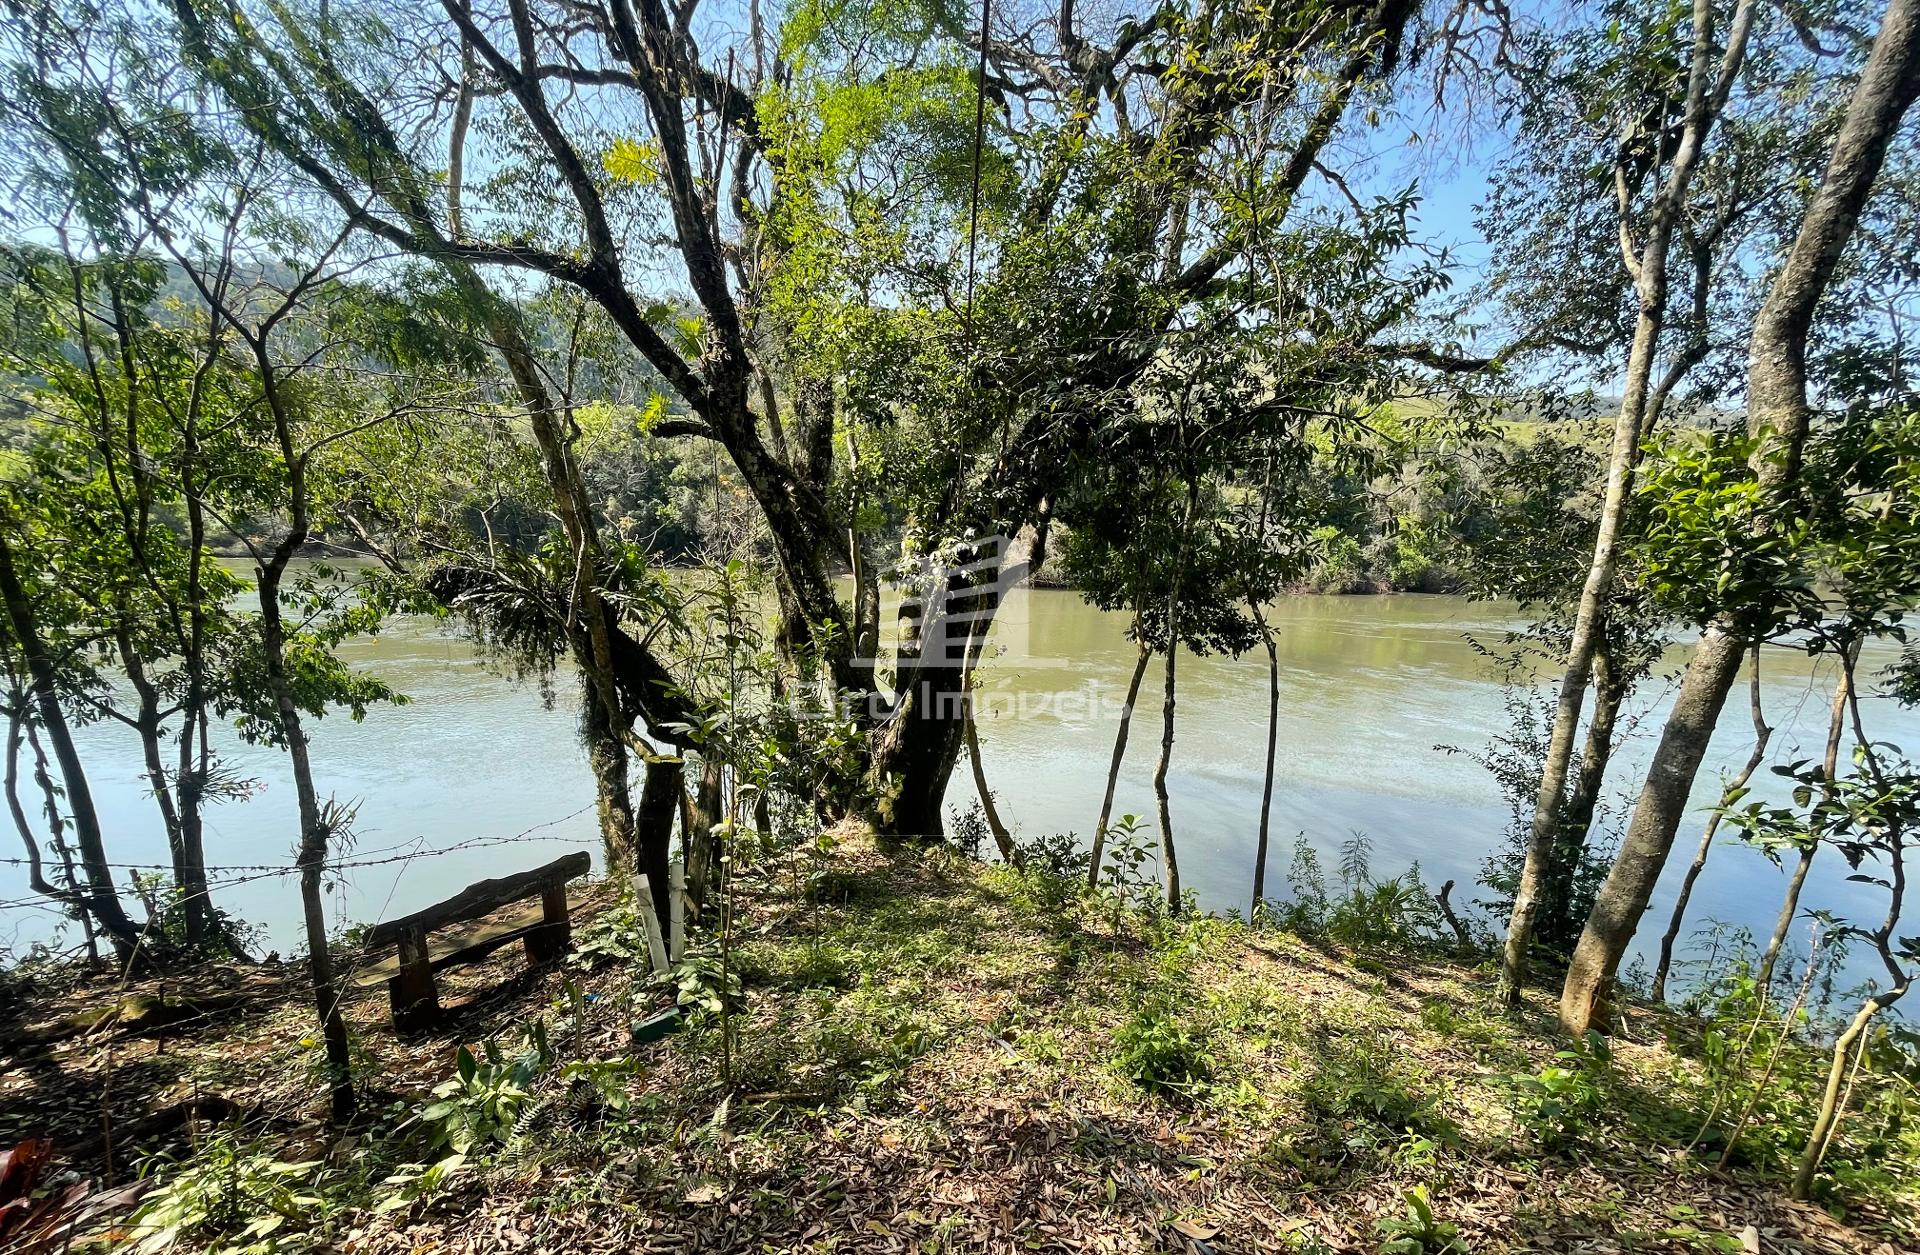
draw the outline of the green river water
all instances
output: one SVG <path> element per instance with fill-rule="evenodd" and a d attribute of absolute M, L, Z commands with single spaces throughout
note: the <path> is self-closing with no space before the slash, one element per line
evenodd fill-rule
<path fill-rule="evenodd" d="M 1513 608 L 1441 595 L 1294 596 L 1277 603 L 1282 693 L 1269 893 L 1282 893 L 1293 834 L 1303 831 L 1328 856 L 1356 830 L 1373 838 L 1375 872 L 1392 875 L 1418 859 L 1430 885 L 1457 878 L 1456 901 L 1471 901 L 1480 866 L 1511 820 L 1489 773 L 1444 744 L 1478 751 L 1507 725 L 1501 686 L 1467 637 L 1495 643 L 1520 621 Z M 553 700 L 485 665 L 450 626 L 423 618 L 345 646 L 346 659 L 411 696 L 409 705 L 374 709 L 361 724 L 332 715 L 315 726 L 313 751 L 322 791 L 360 801 L 353 861 L 394 860 L 350 868 L 331 889 L 335 912 L 358 921 L 395 915 L 440 899 L 472 880 L 533 865 L 573 848 L 598 852 L 590 779 L 576 741 L 572 679 L 559 676 Z M 1016 591 L 995 628 L 1000 648 L 984 667 L 981 730 L 987 776 L 1008 821 L 1024 835 L 1091 830 L 1133 655 L 1122 616 L 1091 609 L 1069 590 Z M 1266 659 L 1259 649 L 1239 660 L 1182 656 L 1171 796 L 1183 876 L 1209 909 L 1247 907 L 1266 732 Z M 225 739 L 223 753 L 261 786 L 255 797 L 212 809 L 206 825 L 210 864 L 285 866 L 296 829 L 291 784 L 279 755 Z M 166 850 L 130 731 L 100 722 L 79 733 L 115 860 L 163 862 Z M 1786 648 L 1769 648 L 1762 668 L 1775 762 L 1818 755 L 1832 679 L 1830 665 Z M 1696 897 L 1693 915 L 1767 927 L 1785 876 L 1752 849 L 1724 840 Z M 220 905 L 262 926 L 268 945 L 291 946 L 298 936 L 298 889 L 291 876 L 242 869 L 221 874 Z M 1158 663 L 1145 687 L 1115 811 L 1150 816 L 1160 708 Z M 57 917 L 30 902 L 21 868 L 0 865 L 0 946 L 46 937 Z M 1694 800 L 1704 809 L 1752 744 L 1744 690 L 1731 702 Z M 1673 684 L 1656 677 L 1633 706 L 1615 780 L 1637 782 Z M 1847 881 L 1841 859 L 1827 857 L 1812 878 L 1807 903 L 1866 917 L 1879 890 Z M 1705 814 L 1688 820 L 1642 941 L 1656 938 Z M 1920 744 L 1920 720 L 1876 699 L 1867 703 L 1870 733 L 1903 744 Z M 963 759 L 948 796 L 949 808 L 970 805 L 974 789 Z M 479 838 L 511 838 L 436 855 L 429 852 Z M 1864 675 L 1892 660 L 1888 651 L 1865 659 Z M 1684 664 L 1684 650 L 1674 650 L 1663 670 Z M 1616 824 L 1626 801 L 1610 796 Z"/>

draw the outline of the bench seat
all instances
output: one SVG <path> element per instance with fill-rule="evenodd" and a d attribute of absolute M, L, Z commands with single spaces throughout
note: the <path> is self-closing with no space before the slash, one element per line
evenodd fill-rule
<path fill-rule="evenodd" d="M 510 913 L 498 920 L 480 920 L 462 927 L 452 928 L 430 940 L 428 946 L 428 967 L 434 971 L 477 961 L 496 950 L 550 926 L 546 921 L 543 905 L 535 903 Z M 401 964 L 397 951 L 378 961 L 359 968 L 352 982 L 356 987 L 367 988 L 387 983 L 398 974 Z"/>
<path fill-rule="evenodd" d="M 430 1025 L 440 1014 L 434 973 L 445 968 L 473 962 L 514 941 L 524 942 L 529 963 L 540 964 L 557 960 L 567 951 L 571 934 L 567 882 L 589 871 L 589 854 L 576 851 L 537 869 L 474 883 L 447 900 L 401 918 L 377 923 L 367 930 L 364 943 L 368 955 L 392 947 L 393 953 L 358 970 L 352 978 L 355 986 L 387 985 L 395 1029 L 405 1031 Z"/>

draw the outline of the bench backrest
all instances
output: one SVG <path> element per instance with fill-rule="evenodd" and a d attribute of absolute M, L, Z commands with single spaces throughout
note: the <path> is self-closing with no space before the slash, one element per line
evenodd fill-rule
<path fill-rule="evenodd" d="M 470 885 L 451 898 L 407 916 L 378 923 L 367 930 L 364 945 L 370 949 L 395 944 L 405 935 L 416 930 L 423 934 L 445 926 L 482 917 L 506 905 L 540 894 L 551 886 L 585 875 L 590 867 L 590 855 L 583 850 L 564 856 L 536 869 Z"/>

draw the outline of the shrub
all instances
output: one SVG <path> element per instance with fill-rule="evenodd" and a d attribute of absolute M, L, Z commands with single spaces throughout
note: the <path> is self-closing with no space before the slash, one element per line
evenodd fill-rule
<path fill-rule="evenodd" d="M 1518 1073 L 1507 1078 L 1514 1097 L 1517 1118 L 1549 1151 L 1576 1143 L 1602 1108 L 1608 1049 L 1604 1038 L 1592 1031 L 1580 1047 L 1556 1052 L 1555 1061 L 1534 1074 Z"/>
<path fill-rule="evenodd" d="M 577 966 L 593 969 L 613 964 L 650 968 L 651 956 L 644 926 L 629 894 L 623 893 L 618 902 L 600 913 L 574 932 L 572 953 L 568 961 Z"/>
<path fill-rule="evenodd" d="M 1363 1035 L 1352 1050 L 1324 1055 L 1307 1087 L 1307 1099 L 1319 1114 L 1335 1123 L 1358 1122 L 1396 1132 L 1413 1131 L 1450 1132 L 1444 1121 L 1435 1119 L 1433 1099 L 1416 1094 L 1395 1066 L 1390 1045 L 1376 1032 Z"/>
<path fill-rule="evenodd" d="M 1138 1010 L 1116 1033 L 1113 1064 L 1121 1073 L 1149 1092 L 1193 1098 L 1203 1091 L 1213 1072 L 1206 1035 L 1186 1022 L 1168 1002 L 1157 999 Z"/>
<path fill-rule="evenodd" d="M 951 822 L 949 826 L 948 841 L 963 856 L 976 861 L 981 859 L 991 832 L 980 803 L 976 800 L 964 811 L 956 809 L 951 812 Z"/>
<path fill-rule="evenodd" d="M 1427 1188 L 1418 1184 L 1405 1194 L 1406 1211 L 1403 1216 L 1386 1218 L 1376 1221 L 1376 1228 L 1384 1235 L 1379 1249 L 1382 1255 L 1464 1255 L 1467 1249 L 1460 1239 L 1458 1226 L 1437 1219 L 1432 1209 Z"/>
<path fill-rule="evenodd" d="M 304 1229 L 320 1216 L 326 1201 L 321 1186 L 323 1171 L 320 1161 L 285 1162 L 258 1147 L 219 1135 L 202 1144 L 191 1160 L 182 1163 L 144 1196 L 129 1221 L 138 1236 L 130 1249 L 138 1253 L 166 1251 L 188 1242 L 210 1251 L 233 1250 L 266 1252 L 290 1249 L 284 1229 Z"/>
<path fill-rule="evenodd" d="M 1437 903 L 1424 885 L 1417 862 L 1398 877 L 1375 881 L 1371 867 L 1371 839 L 1356 831 L 1341 847 L 1339 894 L 1330 894 L 1318 854 L 1303 832 L 1297 836 L 1287 877 L 1294 899 L 1282 905 L 1263 904 L 1257 921 L 1270 922 L 1305 936 L 1323 936 L 1347 946 L 1364 949 L 1423 949 L 1449 940 Z"/>
<path fill-rule="evenodd" d="M 413 1119 L 423 1133 L 429 1150 L 464 1155 L 477 1145 L 506 1141 L 520 1112 L 529 1097 L 532 1083 L 552 1062 L 543 1026 L 537 1023 L 520 1052 L 509 1061 L 493 1041 L 484 1042 L 482 1059 L 463 1045 L 456 1054 L 456 1075 L 434 1089 L 435 1101 L 422 1108 Z"/>

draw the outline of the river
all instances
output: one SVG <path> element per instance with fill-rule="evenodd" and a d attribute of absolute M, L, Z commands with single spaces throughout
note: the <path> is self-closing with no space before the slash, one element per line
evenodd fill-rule
<path fill-rule="evenodd" d="M 1457 879 L 1456 901 L 1471 902 L 1483 859 L 1502 840 L 1511 818 L 1487 770 L 1444 745 L 1479 751 L 1507 726 L 1502 687 L 1468 637 L 1494 645 L 1523 622 L 1513 608 L 1443 595 L 1293 596 L 1276 603 L 1282 703 L 1268 892 L 1282 894 L 1293 834 L 1304 831 L 1332 870 L 1338 846 L 1356 831 L 1371 837 L 1376 874 L 1396 874 L 1417 859 L 1430 885 Z M 329 886 L 333 911 L 350 920 L 385 918 L 434 902 L 472 880 L 533 865 L 573 848 L 599 853 L 590 778 L 575 740 L 575 689 L 563 674 L 552 698 L 487 666 L 449 624 L 409 618 L 342 647 L 344 659 L 410 696 L 408 705 L 374 708 L 360 724 L 335 713 L 313 727 L 313 754 L 322 791 L 359 802 L 350 867 Z M 996 628 L 997 652 L 984 664 L 981 728 L 985 769 L 1004 816 L 1022 835 L 1091 831 L 1133 655 L 1122 615 L 1096 611 L 1069 590 L 1023 589 L 1013 593 Z M 1265 654 L 1258 649 L 1242 659 L 1181 657 L 1171 803 L 1183 876 L 1205 906 L 1221 910 L 1247 907 L 1266 732 Z M 260 786 L 252 799 L 216 806 L 206 818 L 209 863 L 244 869 L 220 874 L 219 904 L 261 927 L 266 945 L 290 948 L 298 940 L 298 891 L 293 877 L 245 868 L 289 863 L 297 826 L 291 784 L 280 755 L 224 738 L 221 753 Z M 97 722 L 77 734 L 116 861 L 164 862 L 166 850 L 130 730 Z M 1790 648 L 1766 649 L 1762 668 L 1774 763 L 1819 756 L 1833 667 Z M 1694 923 L 1713 918 L 1767 929 L 1786 877 L 1758 852 L 1724 838 L 1695 897 Z M 1151 776 L 1159 741 L 1160 667 L 1156 661 L 1144 689 L 1115 811 L 1153 815 Z M 1686 652 L 1674 649 L 1621 722 L 1630 729 L 1612 777 L 1637 783 Z M 21 868 L 0 866 L 0 945 L 17 949 L 46 935 L 58 917 L 30 900 Z M 1743 680 L 1695 792 L 1696 807 L 1707 807 L 1752 745 Z M 1816 866 L 1805 901 L 1861 920 L 1879 914 L 1877 887 L 1846 881 L 1843 861 L 1828 852 Z M 1640 942 L 1655 942 L 1705 817 L 1688 819 Z M 1865 703 L 1871 734 L 1900 744 L 1920 744 L 1920 719 L 1880 698 Z M 969 806 L 975 792 L 963 758 L 948 795 L 949 808 Z M 1861 673 L 1870 676 L 1896 656 L 1888 649 L 1868 652 Z M 1763 772 L 1762 794 L 1779 796 L 1778 782 Z M 1627 799 L 1609 796 L 1616 818 Z"/>

